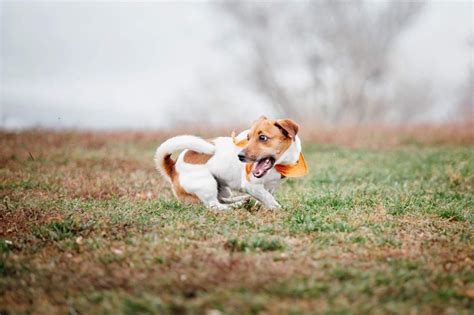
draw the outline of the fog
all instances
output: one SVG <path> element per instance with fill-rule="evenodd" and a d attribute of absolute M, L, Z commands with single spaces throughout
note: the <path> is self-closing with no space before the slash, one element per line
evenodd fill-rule
<path fill-rule="evenodd" d="M 1 7 L 1 127 L 6 128 L 44 127 L 61 128 L 167 128 L 180 124 L 211 124 L 246 123 L 263 114 L 281 115 L 248 79 L 248 72 L 242 75 L 248 53 L 243 42 L 236 39 L 235 24 L 216 2 L 120 2 L 64 1 L 60 2 L 26 1 L 2 1 Z M 385 122 L 446 121 L 461 118 L 459 107 L 467 86 L 472 85 L 473 47 L 473 5 L 471 1 L 428 2 L 413 22 L 400 36 L 391 50 L 389 58 L 392 77 L 405 84 L 406 88 L 393 89 L 392 94 L 407 90 L 422 91 L 430 94 L 430 103 L 421 115 L 390 114 L 383 117 Z M 370 122 L 381 118 L 373 116 L 363 122 Z M 472 97 L 467 106 L 472 107 Z M 411 100 L 413 107 L 419 106 Z"/>

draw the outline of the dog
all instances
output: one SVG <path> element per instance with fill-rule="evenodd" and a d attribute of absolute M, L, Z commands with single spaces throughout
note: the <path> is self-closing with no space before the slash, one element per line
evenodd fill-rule
<path fill-rule="evenodd" d="M 308 168 L 302 153 L 301 142 L 298 136 L 299 125 L 290 119 L 282 119 L 272 120 L 262 116 L 249 129 L 242 132 L 236 137 L 234 133 L 229 137 L 220 137 L 208 140 L 188 135 L 176 136 L 165 141 L 157 148 L 154 160 L 157 169 L 171 185 L 175 197 L 184 202 L 201 203 L 210 208 L 221 210 L 226 210 L 240 206 L 252 196 L 267 209 L 277 209 L 281 207 L 272 194 L 280 183 L 287 177 L 300 177 L 307 174 Z M 171 154 L 177 151 L 182 151 L 175 161 L 171 158 Z M 241 192 L 245 195 L 234 196 L 232 192 Z"/>

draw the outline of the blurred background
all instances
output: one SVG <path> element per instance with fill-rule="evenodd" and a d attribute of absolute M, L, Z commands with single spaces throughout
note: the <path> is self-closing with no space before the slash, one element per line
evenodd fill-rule
<path fill-rule="evenodd" d="M 454 122 L 473 117 L 473 94 L 474 6 L 472 1 L 355 1 L 95 1 L 1 1 L 1 92 L 0 127 L 10 129 L 36 127 L 94 129 L 162 129 L 198 125 L 212 126 L 247 125 L 262 114 L 275 117 L 291 117 L 302 123 L 336 126 L 341 125 L 431 123 Z"/>

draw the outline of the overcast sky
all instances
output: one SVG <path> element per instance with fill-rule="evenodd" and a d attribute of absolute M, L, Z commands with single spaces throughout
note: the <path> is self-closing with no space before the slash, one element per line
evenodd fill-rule
<path fill-rule="evenodd" d="M 159 128 L 169 126 L 170 116 L 181 113 L 186 117 L 199 119 L 200 114 L 186 111 L 186 102 L 193 100 L 193 95 L 209 93 L 212 89 L 203 87 L 202 78 L 215 74 L 217 85 L 228 82 L 231 87 L 232 78 L 219 77 L 219 70 L 230 63 L 220 42 L 222 38 L 222 25 L 227 23 L 212 4 L 204 2 L 136 2 L 58 1 L 54 2 L 34 1 L 1 1 L 1 126 L 9 128 L 35 126 L 93 128 Z M 407 71 L 414 77 L 433 78 L 434 86 L 439 90 L 442 108 L 438 111 L 440 118 L 449 111 L 455 93 L 468 74 L 468 65 L 473 60 L 467 44 L 469 36 L 473 37 L 473 4 L 469 1 L 430 1 L 418 21 L 401 39 L 396 50 L 397 59 L 403 71 Z M 242 96 L 242 107 L 232 109 L 233 117 L 252 120 L 256 108 L 264 110 L 249 97 Z"/>

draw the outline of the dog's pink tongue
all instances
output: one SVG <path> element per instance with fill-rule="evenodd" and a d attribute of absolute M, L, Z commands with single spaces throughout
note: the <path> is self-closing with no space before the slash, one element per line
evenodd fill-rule
<path fill-rule="evenodd" d="M 271 162 L 270 158 L 265 158 L 267 159 L 260 160 L 256 165 L 253 171 L 253 174 L 257 177 L 261 176 L 261 175 L 271 167 Z"/>

